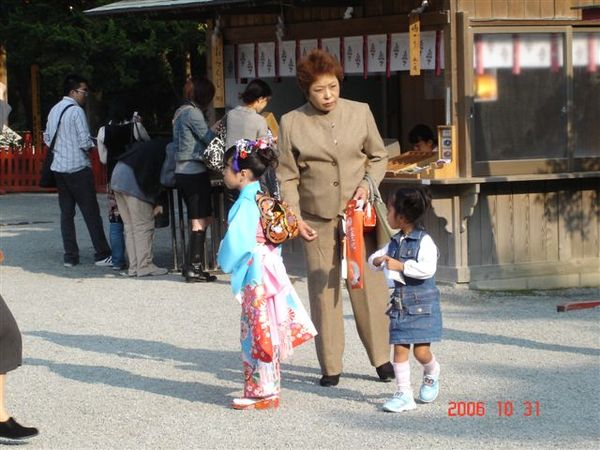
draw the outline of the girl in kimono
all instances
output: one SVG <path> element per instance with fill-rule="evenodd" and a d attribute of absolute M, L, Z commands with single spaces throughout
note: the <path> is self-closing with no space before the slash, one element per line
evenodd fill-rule
<path fill-rule="evenodd" d="M 280 361 L 286 359 L 292 352 L 293 348 L 313 338 L 316 334 L 316 330 L 289 280 L 280 253 L 280 248 L 267 241 L 260 220 L 260 213 L 256 199 L 261 192 L 258 180 L 267 168 L 276 166 L 277 158 L 269 140 L 252 141 L 243 139 L 227 150 L 225 156 L 224 183 L 230 189 L 236 189 L 241 193 L 228 213 L 228 229 L 221 244 L 218 256 L 218 264 L 225 273 L 231 273 L 232 291 L 242 306 L 241 319 L 241 341 L 244 381 L 244 397 L 234 399 L 231 406 L 235 409 L 260 409 L 275 408 L 279 407 L 280 383 Z"/>

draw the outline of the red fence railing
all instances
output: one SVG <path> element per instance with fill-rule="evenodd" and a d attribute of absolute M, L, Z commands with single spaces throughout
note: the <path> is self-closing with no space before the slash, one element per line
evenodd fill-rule
<path fill-rule="evenodd" d="M 48 150 L 45 144 L 40 150 L 32 146 L 31 139 L 23 139 L 23 143 L 17 146 L 5 147 L 0 147 L 0 193 L 11 192 L 54 192 L 56 189 L 39 188 L 39 182 L 42 165 Z M 97 192 L 106 192 L 106 167 L 100 163 L 97 150 L 93 149 L 90 153 L 95 184 Z"/>

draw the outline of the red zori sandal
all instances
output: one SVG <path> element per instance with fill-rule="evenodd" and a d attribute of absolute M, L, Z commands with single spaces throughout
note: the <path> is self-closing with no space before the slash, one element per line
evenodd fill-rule
<path fill-rule="evenodd" d="M 279 396 L 269 396 L 271 397 L 259 398 L 237 398 L 233 400 L 231 405 L 233 409 L 240 410 L 245 410 L 254 409 L 258 410 L 269 409 L 275 409 L 279 407 Z"/>

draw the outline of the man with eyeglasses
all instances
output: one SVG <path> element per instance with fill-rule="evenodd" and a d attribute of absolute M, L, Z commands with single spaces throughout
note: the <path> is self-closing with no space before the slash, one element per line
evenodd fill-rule
<path fill-rule="evenodd" d="M 105 235 L 96 194 L 90 158 L 88 152 L 94 145 L 90 133 L 84 109 L 88 94 L 88 83 L 83 77 L 73 74 L 66 77 L 64 83 L 64 97 L 50 111 L 44 136 L 44 141 L 49 147 L 57 132 L 54 148 L 54 157 L 51 169 L 56 177 L 59 204 L 61 212 L 61 229 L 64 251 L 64 267 L 72 267 L 79 264 L 79 251 L 74 220 L 75 214 L 75 205 L 79 206 L 87 227 L 95 250 L 94 259 L 97 266 L 111 266 L 111 251 Z"/>

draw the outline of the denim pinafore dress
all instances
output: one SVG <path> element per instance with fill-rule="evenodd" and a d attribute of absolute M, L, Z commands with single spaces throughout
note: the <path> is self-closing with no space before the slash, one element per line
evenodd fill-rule
<path fill-rule="evenodd" d="M 394 280 L 395 288 L 391 296 L 390 305 L 386 313 L 390 318 L 390 344 L 404 344 L 427 343 L 441 340 L 442 326 L 439 291 L 436 285 L 434 277 L 422 280 L 408 277 L 404 275 L 406 285 Z M 421 228 L 415 228 L 401 241 L 403 235 L 399 233 L 393 236 L 388 248 L 388 255 L 403 262 L 410 260 L 417 260 L 419 250 L 422 238 L 428 234 Z"/>

